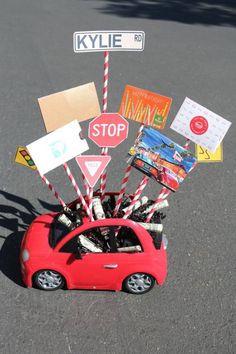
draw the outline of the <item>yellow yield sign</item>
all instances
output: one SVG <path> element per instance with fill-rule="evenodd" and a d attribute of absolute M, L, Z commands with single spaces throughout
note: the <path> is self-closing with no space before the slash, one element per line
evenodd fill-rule
<path fill-rule="evenodd" d="M 199 145 L 196 145 L 196 154 L 198 162 L 199 163 L 218 162 L 223 162 L 223 146 L 221 143 L 213 154 L 207 149 Z"/>
<path fill-rule="evenodd" d="M 15 162 L 16 162 L 34 170 L 38 169 L 37 168 L 26 147 L 18 147 L 16 153 L 15 158 Z"/>

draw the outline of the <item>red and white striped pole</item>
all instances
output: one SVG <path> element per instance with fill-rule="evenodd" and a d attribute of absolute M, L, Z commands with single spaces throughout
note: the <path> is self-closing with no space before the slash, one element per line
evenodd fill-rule
<path fill-rule="evenodd" d="M 107 112 L 108 100 L 108 88 L 109 68 L 109 53 L 110 52 L 106 51 L 104 53 L 104 76 L 103 95 L 103 113 L 105 113 Z M 101 194 L 101 200 L 105 199 L 104 198 L 105 191 L 106 187 L 107 174 L 106 170 L 104 170 L 101 176 L 100 188 Z M 108 152 L 108 148 L 103 148 L 102 150 L 102 154 L 106 156 Z"/>
<path fill-rule="evenodd" d="M 92 205 L 93 199 L 92 201 L 93 195 L 93 188 L 89 186 L 89 185 L 85 178 L 84 174 L 82 174 L 82 177 L 86 193 L 88 200 L 88 205 L 91 215 L 93 215 Z"/>
<path fill-rule="evenodd" d="M 93 217 L 88 207 L 80 190 L 73 176 L 67 163 L 64 163 L 63 166 L 66 173 L 71 183 L 74 188 L 74 189 L 78 196 L 86 212 L 91 221 L 93 221 Z"/>
<path fill-rule="evenodd" d="M 142 192 L 146 186 L 149 180 L 150 179 L 146 176 L 144 176 L 141 181 L 135 192 L 133 199 L 126 212 L 125 211 L 125 215 L 122 217 L 125 219 L 129 217 L 132 212 L 134 206 L 138 199 L 139 199 Z"/>
<path fill-rule="evenodd" d="M 158 206 L 160 202 L 164 201 L 169 195 L 171 192 L 171 190 L 167 190 L 166 186 L 165 188 L 164 186 L 161 190 L 161 191 L 158 197 L 155 201 L 152 208 L 149 213 L 145 221 L 147 223 L 149 223 Z"/>
<path fill-rule="evenodd" d="M 160 192 L 160 193 L 158 197 L 155 201 L 152 208 L 149 213 L 145 222 L 149 223 L 158 206 L 158 204 L 167 198 L 171 192 L 171 190 L 167 190 L 167 188 L 165 187 L 163 187 Z M 190 142 L 190 141 L 188 138 L 184 146 L 184 149 L 188 149 Z"/>
<path fill-rule="evenodd" d="M 119 195 L 117 199 L 116 204 L 114 211 L 114 217 L 116 216 L 118 212 L 123 199 L 123 196 L 125 192 L 126 187 L 129 177 L 132 167 L 131 165 L 128 165 L 126 171 L 125 170 L 125 175 L 122 182 L 121 189 L 119 193 Z"/>
<path fill-rule="evenodd" d="M 189 140 L 191 139 L 187 139 L 185 145 L 184 144 L 184 149 L 188 149 L 191 141 Z"/>
<path fill-rule="evenodd" d="M 88 188 L 90 189 L 88 197 L 89 201 L 89 209 L 92 216 L 93 210 L 92 211 L 93 202 L 93 188 L 92 187 Z"/>
<path fill-rule="evenodd" d="M 103 113 L 105 113 L 107 112 L 108 100 L 108 87 L 109 69 L 109 53 L 110 52 L 106 51 L 104 53 L 104 77 L 103 94 Z"/>
<path fill-rule="evenodd" d="M 37 170 L 36 170 L 44 183 L 48 186 L 49 190 L 52 192 L 55 197 L 60 203 L 63 208 L 67 207 L 66 206 L 65 202 L 63 200 L 56 191 L 52 184 L 50 183 L 46 177 Z"/>
<path fill-rule="evenodd" d="M 132 167 L 131 165 L 128 165 L 126 169 L 124 177 L 122 183 L 118 198 L 117 197 L 116 205 L 114 211 L 114 216 L 116 216 L 120 207 L 121 203 L 123 199 L 123 196 L 125 192 L 126 187 Z M 144 126 L 144 124 L 140 124 L 140 126 L 137 135 L 136 140 L 140 134 L 141 133 Z"/>
<path fill-rule="evenodd" d="M 83 180 L 84 186 L 86 193 L 86 194 L 89 198 L 90 188 L 85 178 L 84 174 L 82 174 L 82 178 Z"/>

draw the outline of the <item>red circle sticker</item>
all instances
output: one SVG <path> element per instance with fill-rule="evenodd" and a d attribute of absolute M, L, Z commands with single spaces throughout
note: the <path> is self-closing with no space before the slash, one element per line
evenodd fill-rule
<path fill-rule="evenodd" d="M 190 124 L 190 128 L 193 133 L 197 135 L 201 135 L 205 133 L 208 129 L 208 123 L 207 119 L 202 116 L 195 116 L 195 117 L 191 119 Z"/>

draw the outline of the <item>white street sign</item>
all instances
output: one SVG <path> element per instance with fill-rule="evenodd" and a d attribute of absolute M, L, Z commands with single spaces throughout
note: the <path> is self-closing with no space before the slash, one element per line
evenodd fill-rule
<path fill-rule="evenodd" d="M 75 32 L 73 36 L 74 51 L 75 53 L 82 52 L 107 51 L 143 51 L 144 47 L 145 37 L 145 33 L 142 31 L 88 31 L 84 32 Z"/>
<path fill-rule="evenodd" d="M 27 144 L 27 148 L 34 161 L 37 168 L 42 175 L 52 170 L 73 158 L 78 155 L 88 150 L 89 148 L 86 140 L 80 137 L 81 128 L 76 119 L 70 123 L 39 139 L 28 145 Z"/>

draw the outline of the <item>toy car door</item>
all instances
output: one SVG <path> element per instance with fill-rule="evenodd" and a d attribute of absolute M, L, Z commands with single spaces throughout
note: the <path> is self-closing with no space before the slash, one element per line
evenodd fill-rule
<path fill-rule="evenodd" d="M 138 254 L 142 254 L 140 245 L 136 250 L 132 248 L 132 252 L 127 251 L 127 248 L 132 247 L 132 240 L 123 244 L 124 247 L 117 247 L 122 245 L 122 240 L 117 239 L 117 243 L 114 239 L 115 230 L 113 226 L 104 226 L 91 228 L 75 236 L 66 243 L 60 250 L 58 259 L 60 262 L 61 266 L 65 267 L 71 278 L 74 287 L 82 288 L 101 289 L 115 289 L 117 281 L 129 274 L 142 260 Z M 80 259 L 76 259 L 76 253 L 78 253 L 77 246 L 81 255 Z M 122 248 L 126 250 L 123 253 Z"/>

